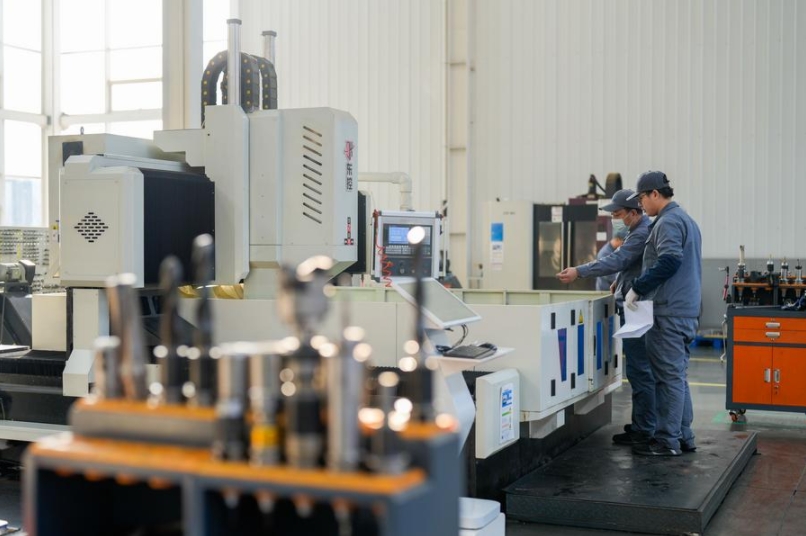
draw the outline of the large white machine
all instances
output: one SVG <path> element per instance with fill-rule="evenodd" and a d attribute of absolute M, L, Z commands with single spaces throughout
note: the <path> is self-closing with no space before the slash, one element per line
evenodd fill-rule
<path fill-rule="evenodd" d="M 144 201 L 144 176 L 154 170 L 181 172 L 199 168 L 214 185 L 214 225 L 216 240 L 216 283 L 234 284 L 244 280 L 246 292 L 253 296 L 269 297 L 276 286 L 273 275 L 282 263 L 295 264 L 319 252 L 336 260 L 335 273 L 356 262 L 357 176 L 357 124 L 349 114 L 333 109 L 268 110 L 246 114 L 238 105 L 208 106 L 205 127 L 199 130 L 164 131 L 155 133 L 155 142 L 163 151 L 184 153 L 185 163 L 158 160 L 135 156 L 74 155 L 65 162 L 60 179 L 60 277 L 62 285 L 74 287 L 100 287 L 109 275 L 125 272 L 136 273 L 140 285 L 149 283 L 143 271 L 147 254 L 144 215 L 149 206 Z M 179 199 L 195 206 L 199 199 Z M 167 228 L 160 230 L 168 236 L 176 229 Z"/>
<path fill-rule="evenodd" d="M 338 274 L 358 259 L 358 156 L 357 123 L 348 113 L 330 108 L 292 109 L 258 109 L 241 105 L 240 74 L 239 21 L 231 21 L 226 104 L 212 105 L 206 97 L 203 128 L 154 132 L 154 142 L 106 135 L 58 137 L 51 139 L 50 211 L 53 259 L 50 281 L 68 288 L 66 313 L 67 336 L 62 348 L 70 356 L 65 370 L 65 395 L 84 396 L 92 380 L 92 344 L 95 336 L 109 334 L 103 288 L 107 277 L 126 272 L 134 273 L 143 292 L 156 285 L 159 262 L 168 254 L 178 255 L 185 266 L 186 281 L 193 282 L 188 262 L 193 237 L 206 232 L 215 236 L 215 283 L 233 285 L 244 282 L 244 295 L 249 298 L 273 298 L 280 266 L 297 264 L 314 255 L 325 255 L 334 260 L 331 274 Z M 65 302 L 51 299 L 54 308 Z"/>
<path fill-rule="evenodd" d="M 144 180 L 149 175 L 184 174 L 183 179 L 212 182 L 214 187 L 209 190 L 214 199 L 212 230 L 216 240 L 215 282 L 222 284 L 245 282 L 245 293 L 251 297 L 266 297 L 274 295 L 276 269 L 283 264 L 296 264 L 313 255 L 327 255 L 335 261 L 332 272 L 337 274 L 356 261 L 358 157 L 357 123 L 347 112 L 326 108 L 277 110 L 255 108 L 261 92 L 264 108 L 276 102 L 276 79 L 272 63 L 240 52 L 240 20 L 230 19 L 228 54 L 219 54 L 210 62 L 203 78 L 203 128 L 154 132 L 154 142 L 111 136 L 52 138 L 50 151 L 50 225 L 58 234 L 54 241 L 59 267 L 50 274 L 66 287 L 101 287 L 106 276 L 128 271 L 138 275 L 139 285 L 148 285 L 148 231 L 145 213 L 166 196 L 174 203 L 158 215 L 164 225 L 159 231 L 169 241 L 181 223 L 170 217 L 187 206 L 207 206 L 206 191 L 161 191 L 152 199 L 146 199 Z M 222 84 L 222 105 L 215 105 L 215 77 L 223 68 L 225 56 L 227 73 Z M 241 72 L 241 64 L 260 65 L 259 73 Z M 62 162 L 61 174 L 54 172 Z"/>
<path fill-rule="evenodd" d="M 235 283 L 245 279 L 245 291 L 248 297 L 272 297 L 276 286 L 276 270 L 282 263 L 295 264 L 315 254 L 324 254 L 335 260 L 333 272 L 338 273 L 357 260 L 357 123 L 348 113 L 328 108 L 258 111 L 247 115 L 239 106 L 208 107 L 204 129 L 198 130 L 155 132 L 155 143 L 167 152 L 183 152 L 189 165 L 204 167 L 205 173 L 216 185 L 216 282 Z"/>

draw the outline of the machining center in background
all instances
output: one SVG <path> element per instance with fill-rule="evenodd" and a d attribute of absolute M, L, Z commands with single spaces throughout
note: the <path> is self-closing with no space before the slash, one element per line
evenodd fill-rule
<path fill-rule="evenodd" d="M 483 287 L 488 289 L 529 290 L 594 290 L 595 279 L 579 279 L 570 285 L 562 284 L 555 275 L 566 267 L 574 266 L 595 260 L 598 251 L 607 239 L 609 218 L 600 216 L 597 203 L 558 205 L 536 204 L 525 201 L 494 201 L 485 204 L 485 255 L 483 278 Z"/>

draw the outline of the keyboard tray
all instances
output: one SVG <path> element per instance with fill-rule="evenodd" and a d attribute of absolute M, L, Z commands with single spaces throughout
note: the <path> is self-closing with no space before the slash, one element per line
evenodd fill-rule
<path fill-rule="evenodd" d="M 483 358 L 491 355 L 495 353 L 494 349 L 473 345 L 465 345 L 456 347 L 442 354 L 447 357 L 451 357 L 475 359 Z"/>

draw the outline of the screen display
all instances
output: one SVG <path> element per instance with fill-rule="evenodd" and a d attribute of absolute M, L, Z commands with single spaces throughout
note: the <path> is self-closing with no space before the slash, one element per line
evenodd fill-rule
<path fill-rule="evenodd" d="M 432 278 L 424 278 L 423 283 L 424 300 L 423 309 L 425 316 L 440 327 L 445 328 L 480 320 L 481 317 L 438 281 Z M 416 282 L 412 280 L 399 281 L 393 284 L 394 288 L 408 301 L 415 305 Z"/>
<path fill-rule="evenodd" d="M 408 240 L 407 236 L 409 231 L 417 225 L 396 225 L 390 224 L 384 226 L 387 234 L 387 245 L 408 245 Z M 431 241 L 432 226 L 421 226 L 425 231 L 425 237 L 423 241 L 423 245 L 430 245 Z"/>
<path fill-rule="evenodd" d="M 388 228 L 388 244 L 408 244 L 407 234 L 411 227 L 405 226 L 393 226 L 389 225 Z"/>

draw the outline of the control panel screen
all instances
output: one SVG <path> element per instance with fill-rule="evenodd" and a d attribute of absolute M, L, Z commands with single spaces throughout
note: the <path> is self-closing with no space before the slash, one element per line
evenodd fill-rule
<path fill-rule="evenodd" d="M 376 280 L 388 280 L 392 278 L 420 276 L 427 277 L 437 277 L 439 270 L 440 217 L 437 213 L 377 211 L 374 215 L 376 219 L 375 240 L 375 255 L 373 269 L 373 274 Z M 415 254 L 417 250 L 409 241 L 409 232 L 418 227 L 424 231 L 424 237 L 419 246 L 421 257 L 415 263 Z"/>
<path fill-rule="evenodd" d="M 397 269 L 393 275 L 414 275 L 413 268 L 406 259 L 414 257 L 414 248 L 408 243 L 408 232 L 417 225 L 413 225 L 388 224 L 384 226 L 384 252 L 387 258 L 396 265 Z M 422 275 L 430 275 L 431 251 L 432 226 L 421 225 L 425 232 L 425 237 L 422 244 L 423 251 L 422 270 Z M 399 264 L 402 260 L 406 264 L 405 268 Z M 399 271 L 402 267 L 404 271 Z"/>

